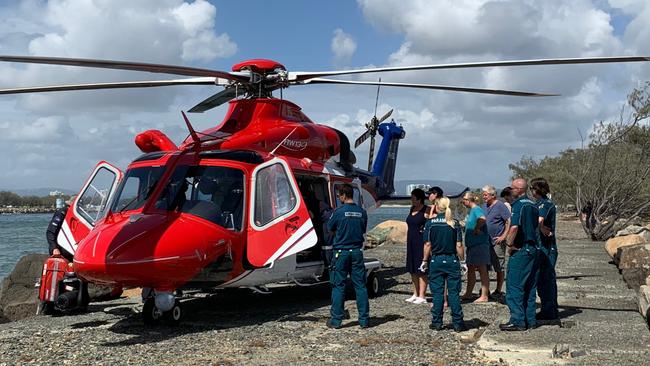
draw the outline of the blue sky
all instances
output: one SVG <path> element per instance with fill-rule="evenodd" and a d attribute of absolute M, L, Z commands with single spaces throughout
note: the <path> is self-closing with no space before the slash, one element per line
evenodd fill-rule
<path fill-rule="evenodd" d="M 302 71 L 474 61 L 591 56 L 650 55 L 650 4 L 644 0 L 547 0 L 446 0 L 268 1 L 142 0 L 136 1 L 26 0 L 0 2 L 0 54 L 98 58 L 199 66 L 227 70 L 234 64 L 250 58 L 270 58 L 284 64 L 290 71 Z M 649 64 L 513 68 L 391 73 L 382 75 L 383 80 L 560 93 L 561 97 L 538 99 L 490 96 L 447 92 L 382 88 L 378 114 L 393 108 L 395 120 L 403 124 L 408 134 L 400 148 L 396 179 L 450 179 L 472 186 L 505 186 L 511 176 L 507 166 L 525 155 L 540 158 L 580 144 L 578 129 L 586 135 L 595 122 L 616 119 L 629 91 L 650 79 Z M 108 160 L 123 168 L 140 153 L 132 141 L 136 134 L 147 129 L 161 129 L 178 143 L 186 134 L 179 113 L 219 90 L 211 87 L 175 87 L 164 89 L 72 92 L 0 97 L 0 172 L 0 188 L 53 187 L 76 189 L 98 160 Z M 299 104 L 312 120 L 338 128 L 354 141 L 373 114 L 375 87 L 300 86 L 287 89 L 283 96 Z M 1 63 L 0 88 L 71 83 L 145 79 L 153 76 L 127 72 Z M 224 106 L 190 118 L 198 129 L 206 129 L 222 121 Z M 363 144 L 356 152 L 361 167 L 366 166 L 367 146 Z M 369 75 L 360 78 L 374 81 L 379 75 Z"/>

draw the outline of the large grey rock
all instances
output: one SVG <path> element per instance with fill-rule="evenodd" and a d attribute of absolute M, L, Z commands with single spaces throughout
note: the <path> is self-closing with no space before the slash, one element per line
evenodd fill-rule
<path fill-rule="evenodd" d="M 618 249 L 622 247 L 641 244 L 647 243 L 642 235 L 635 234 L 623 236 L 610 238 L 605 244 L 605 249 L 609 255 L 613 258 L 615 257 Z"/>
<path fill-rule="evenodd" d="M 7 277 L 3 279 L 0 289 L 0 309 L 3 317 L 11 321 L 21 319 L 35 315 L 36 310 L 37 290 L 34 286 L 42 274 L 43 262 L 49 257 L 45 254 L 30 253 L 22 257 L 18 262 L 11 273 Z"/>
<path fill-rule="evenodd" d="M 646 322 L 649 322 L 648 315 L 649 317 L 650 303 L 650 286 L 644 285 L 639 288 L 638 299 L 639 311 L 646 320 Z"/>
<path fill-rule="evenodd" d="M 623 236 L 637 234 L 638 234 L 648 229 L 643 226 L 637 225 L 632 225 L 628 226 L 624 229 L 617 232 L 615 236 L 617 237 L 619 236 Z"/>
<path fill-rule="evenodd" d="M 407 225 L 404 221 L 394 220 L 388 220 L 379 224 L 367 233 L 366 238 L 366 247 L 375 247 L 382 244 L 406 244 L 407 229 Z"/>
<path fill-rule="evenodd" d="M 637 290 L 639 289 L 639 287 L 646 284 L 646 279 L 650 274 L 650 269 L 644 268 L 627 268 L 620 270 L 624 280 L 629 288 Z"/>
<path fill-rule="evenodd" d="M 617 253 L 614 259 L 620 269 L 633 268 L 641 268 L 650 269 L 650 244 L 641 244 L 637 245 L 627 246 L 617 248 Z"/>

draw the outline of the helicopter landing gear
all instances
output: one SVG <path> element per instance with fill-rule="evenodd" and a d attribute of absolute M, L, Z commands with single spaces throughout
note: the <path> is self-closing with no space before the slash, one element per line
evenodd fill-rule
<path fill-rule="evenodd" d="M 143 322 L 147 325 L 154 325 L 158 323 L 163 316 L 163 312 L 158 309 L 155 305 L 155 301 L 154 298 L 148 298 L 144 303 L 142 311 Z"/>
<path fill-rule="evenodd" d="M 158 324 L 161 320 L 170 325 L 178 325 L 182 319 L 183 313 L 181 302 L 177 299 L 172 299 L 173 303 L 169 307 L 168 305 L 169 310 L 163 311 L 156 305 L 156 297 L 150 295 L 144 302 L 142 312 L 143 322 L 147 325 L 153 325 Z"/>

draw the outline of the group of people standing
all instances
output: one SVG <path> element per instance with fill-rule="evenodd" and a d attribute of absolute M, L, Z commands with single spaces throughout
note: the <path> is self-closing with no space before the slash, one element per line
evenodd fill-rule
<path fill-rule="evenodd" d="M 463 231 L 458 220 L 454 220 L 450 207 L 450 201 L 439 187 L 434 187 L 426 192 L 418 188 L 411 192 L 411 209 L 406 221 L 408 226 L 406 267 L 412 278 L 414 294 L 405 301 L 415 304 L 426 304 L 427 283 L 433 296 L 431 329 L 442 330 L 442 314 L 447 305 L 451 308 L 454 331 L 462 331 L 466 329 L 463 319 L 461 300 L 483 303 L 493 299 L 501 302 L 504 298 L 502 290 L 505 281 L 506 287 L 505 301 L 510 311 L 510 320 L 499 327 L 505 331 L 519 331 L 535 327 L 539 319 L 552 320 L 559 318 L 555 266 L 557 259 L 557 250 L 555 236 L 555 206 L 549 197 L 550 189 L 546 179 L 536 178 L 530 182 L 533 201 L 528 196 L 528 182 L 523 179 L 515 179 L 510 186 L 502 190 L 499 201 L 495 187 L 487 186 L 482 188 L 482 206 L 474 193 L 466 192 L 459 202 L 468 209 Z M 490 295 L 488 270 L 490 266 L 496 273 L 496 289 Z M 478 297 L 474 298 L 473 291 L 476 281 L 476 272 L 479 273 L 481 286 Z M 463 272 L 467 272 L 467 288 L 461 297 L 461 280 Z M 541 300 L 541 311 L 537 314 L 535 304 L 537 293 Z M 427 195 L 432 206 L 426 206 L 424 202 Z M 510 260 L 506 268 L 506 255 Z"/>

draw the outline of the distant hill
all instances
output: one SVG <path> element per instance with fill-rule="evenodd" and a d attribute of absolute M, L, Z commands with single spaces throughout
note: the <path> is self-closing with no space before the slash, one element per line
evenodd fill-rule
<path fill-rule="evenodd" d="M 402 180 L 396 181 L 394 185 L 396 190 L 395 195 L 410 195 L 410 192 L 407 192 L 407 185 L 412 184 L 426 184 L 432 186 L 439 186 L 443 191 L 447 195 L 456 195 L 463 191 L 467 186 L 466 186 L 454 181 L 437 180 L 416 179 L 412 180 Z"/>
<path fill-rule="evenodd" d="M 24 197 L 27 196 L 36 196 L 41 197 L 48 196 L 50 192 L 56 191 L 60 191 L 65 195 L 71 195 L 79 193 L 69 189 L 57 188 L 46 187 L 44 188 L 20 189 L 8 189 L 0 188 L 0 191 L 7 191 L 12 192 Z"/>

